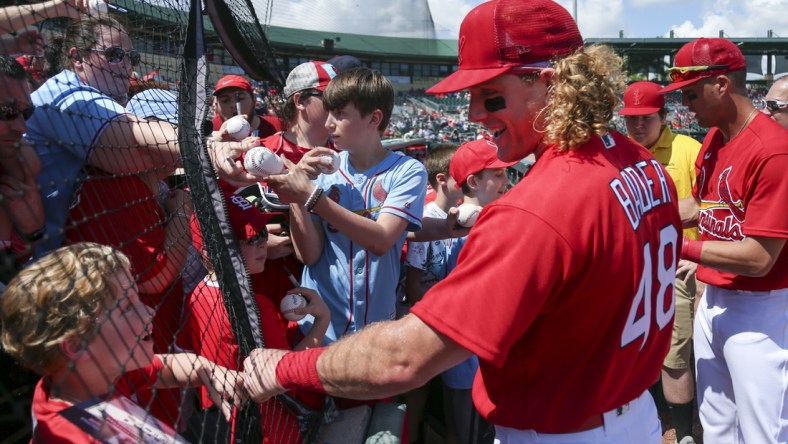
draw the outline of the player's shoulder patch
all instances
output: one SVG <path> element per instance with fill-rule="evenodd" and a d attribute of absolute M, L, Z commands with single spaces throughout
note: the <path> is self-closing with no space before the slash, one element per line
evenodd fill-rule
<path fill-rule="evenodd" d="M 616 146 L 615 140 L 614 139 L 611 134 L 608 133 L 600 137 L 603 143 L 607 149 L 610 149 Z"/>

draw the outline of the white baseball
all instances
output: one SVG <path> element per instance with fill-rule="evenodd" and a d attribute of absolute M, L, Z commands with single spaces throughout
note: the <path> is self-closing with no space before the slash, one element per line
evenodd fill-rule
<path fill-rule="evenodd" d="M 338 169 L 340 164 L 340 160 L 337 153 L 334 152 L 330 154 L 321 154 L 316 157 L 321 158 L 321 163 L 317 166 L 323 174 L 331 174 L 335 173 Z"/>
<path fill-rule="evenodd" d="M 229 137 L 236 141 L 240 141 L 248 137 L 251 133 L 251 128 L 249 122 L 242 116 L 237 115 L 227 120 L 225 128 Z"/>
<path fill-rule="evenodd" d="M 457 223 L 462 226 L 468 228 L 472 227 L 475 223 L 483 207 L 473 204 L 467 203 L 459 206 L 459 214 L 457 219 Z"/>
<path fill-rule="evenodd" d="M 245 154 L 244 161 L 244 168 L 251 174 L 257 177 L 265 177 L 271 175 L 279 174 L 283 171 L 284 167 L 282 160 L 275 154 L 265 147 L 254 147 Z"/>
<path fill-rule="evenodd" d="M 306 316 L 293 313 L 297 309 L 303 308 L 307 306 L 307 301 L 301 294 L 295 293 L 293 294 L 288 294 L 280 301 L 280 310 L 285 318 L 286 319 L 292 321 L 298 321 Z"/>
<path fill-rule="evenodd" d="M 87 4 L 88 14 L 91 16 L 95 16 L 105 14 L 108 12 L 108 3 L 104 0 L 88 0 Z"/>

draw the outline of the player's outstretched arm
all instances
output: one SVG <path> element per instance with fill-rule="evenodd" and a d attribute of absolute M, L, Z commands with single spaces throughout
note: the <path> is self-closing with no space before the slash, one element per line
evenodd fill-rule
<path fill-rule="evenodd" d="M 755 277 L 762 277 L 770 272 L 786 243 L 786 238 L 773 238 L 758 236 L 749 236 L 739 242 L 735 241 L 697 241 L 701 246 L 699 264 L 722 271 L 744 276 Z"/>
<path fill-rule="evenodd" d="M 439 373 L 463 361 L 471 356 L 470 352 L 431 328 L 414 315 L 409 315 L 400 320 L 373 324 L 356 334 L 348 336 L 326 348 L 311 349 L 303 352 L 290 352 L 268 349 L 255 349 L 244 362 L 244 386 L 252 399 L 260 402 L 294 388 L 308 389 L 323 392 L 330 395 L 356 399 L 378 399 L 405 392 L 422 385 Z"/>
<path fill-rule="evenodd" d="M 422 229 L 416 232 L 409 232 L 407 237 L 408 241 L 414 241 L 423 242 L 463 237 L 468 235 L 470 228 L 466 228 L 458 225 L 457 220 L 460 211 L 455 207 L 450 208 L 447 219 L 426 217 L 422 218 Z"/>

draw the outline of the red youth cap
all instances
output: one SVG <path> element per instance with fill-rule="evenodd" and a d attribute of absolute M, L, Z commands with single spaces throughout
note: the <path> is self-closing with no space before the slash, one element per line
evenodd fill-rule
<path fill-rule="evenodd" d="M 467 180 L 470 175 L 476 174 L 485 169 L 505 168 L 517 163 L 517 161 L 511 162 L 504 162 L 498 159 L 497 155 L 498 147 L 493 141 L 486 138 L 480 139 L 462 144 L 452 156 L 450 162 L 449 170 L 451 177 L 455 179 L 457 188 L 460 188 Z"/>
<path fill-rule="evenodd" d="M 297 92 L 308 89 L 315 89 L 319 91 L 325 91 L 328 84 L 338 73 L 335 67 L 329 63 L 317 61 L 311 61 L 299 65 L 289 73 L 283 92 L 286 98 Z"/>
<path fill-rule="evenodd" d="M 441 94 L 462 90 L 484 82 L 506 73 L 513 68 L 544 68 L 550 66 L 550 60 L 571 54 L 583 45 L 582 37 L 573 19 L 567 10 L 552 0 L 492 0 L 483 3 L 475 8 L 466 16 L 461 25 L 458 46 L 459 67 L 457 71 L 426 91 L 432 94 Z"/>
<path fill-rule="evenodd" d="M 724 68 L 687 70 L 683 73 L 679 68 L 676 73 L 671 75 L 674 81 L 660 91 L 663 93 L 667 93 L 690 85 L 702 79 L 739 70 L 746 69 L 746 60 L 737 45 L 724 38 L 701 38 L 683 45 L 675 56 L 674 67 L 670 69 L 669 74 L 675 68 L 690 67 L 725 66 Z"/>
<path fill-rule="evenodd" d="M 254 93 L 251 84 L 244 77 L 237 75 L 228 75 L 223 77 L 218 81 L 214 90 L 213 95 L 217 95 L 221 90 L 229 88 L 239 88 L 247 91 L 250 93 Z"/>
<path fill-rule="evenodd" d="M 625 116 L 634 116 L 647 115 L 656 113 L 665 107 L 665 97 L 659 93 L 662 88 L 662 86 L 653 82 L 645 81 L 639 81 L 628 86 L 624 93 L 623 99 L 624 107 L 619 110 L 619 114 Z"/>
<path fill-rule="evenodd" d="M 267 213 L 260 210 L 245 198 L 237 193 L 224 193 L 227 212 L 227 217 L 234 234 L 239 241 L 245 241 L 251 239 L 264 229 L 271 220 L 282 213 Z M 198 251 L 203 248 L 203 236 L 196 215 L 192 214 L 190 225 L 193 244 Z"/>

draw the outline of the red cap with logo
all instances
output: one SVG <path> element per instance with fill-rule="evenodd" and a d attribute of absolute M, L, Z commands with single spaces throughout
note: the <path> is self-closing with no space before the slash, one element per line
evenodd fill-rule
<path fill-rule="evenodd" d="M 494 78 L 516 68 L 524 69 L 531 68 L 537 69 L 549 67 L 551 60 L 571 54 L 583 45 L 582 37 L 575 22 L 567 10 L 552 0 L 492 0 L 483 3 L 475 8 L 466 16 L 461 25 L 458 46 L 459 67 L 457 71 L 426 91 L 432 94 L 442 94 L 466 89 Z"/>
<path fill-rule="evenodd" d="M 237 75 L 228 75 L 223 77 L 218 81 L 214 90 L 213 95 L 218 94 L 221 90 L 229 88 L 239 88 L 247 91 L 253 94 L 253 89 L 251 85 L 248 80 L 241 76 Z"/>
<path fill-rule="evenodd" d="M 661 93 L 667 93 L 690 85 L 702 79 L 735 71 L 746 69 L 746 60 L 738 46 L 725 38 L 701 38 L 686 44 L 680 48 L 675 57 L 674 66 L 667 71 L 673 82 L 661 90 Z"/>
<path fill-rule="evenodd" d="M 228 220 L 237 240 L 242 241 L 250 240 L 263 230 L 270 221 L 282 213 L 267 213 L 260 210 L 245 198 L 239 194 L 231 193 L 224 193 Z M 198 251 L 202 249 L 203 243 L 203 238 L 198 221 L 194 213 L 191 218 L 190 225 L 192 237 L 192 243 Z"/>
<path fill-rule="evenodd" d="M 624 93 L 623 99 L 624 107 L 618 111 L 620 115 L 629 116 L 634 116 L 647 115 L 656 113 L 665 107 L 665 97 L 659 93 L 662 88 L 662 86 L 653 82 L 645 81 L 639 81 L 628 86 Z"/>
<path fill-rule="evenodd" d="M 451 177 L 455 179 L 457 188 L 460 188 L 467 180 L 470 175 L 474 175 L 485 169 L 492 168 L 505 168 L 517 163 L 517 161 L 511 162 L 504 162 L 498 159 L 497 155 L 498 147 L 493 141 L 486 138 L 480 139 L 462 144 L 452 156 L 450 162 L 449 170 Z"/>

